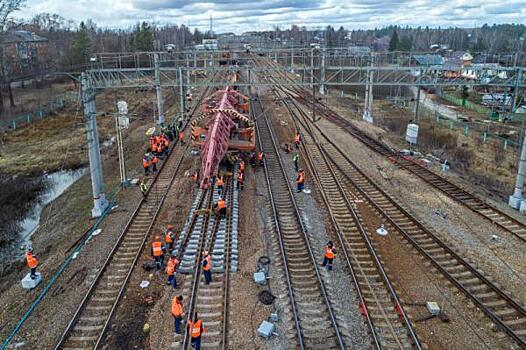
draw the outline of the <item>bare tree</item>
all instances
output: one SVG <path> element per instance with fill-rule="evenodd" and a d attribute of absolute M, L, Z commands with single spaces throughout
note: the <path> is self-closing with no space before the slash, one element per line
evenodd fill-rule
<path fill-rule="evenodd" d="M 3 49 L 5 33 L 6 26 L 10 19 L 10 15 L 15 12 L 19 10 L 25 4 L 26 0 L 0 0 L 0 111 L 3 111 L 4 107 L 3 100 L 2 90 L 5 86 L 7 82 L 9 84 L 11 83 L 6 81 L 6 76 L 4 60 L 4 54 Z M 11 103 L 13 104 L 12 98 Z"/>

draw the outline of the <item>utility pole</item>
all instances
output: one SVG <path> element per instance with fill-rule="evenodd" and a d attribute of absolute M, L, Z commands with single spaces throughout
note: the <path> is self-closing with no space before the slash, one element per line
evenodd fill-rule
<path fill-rule="evenodd" d="M 417 85 L 417 94 L 415 103 L 414 114 L 414 119 L 415 123 L 418 123 L 419 115 L 419 109 L 420 97 L 421 89 L 420 85 Z"/>
<path fill-rule="evenodd" d="M 92 218 L 100 217 L 107 207 L 108 203 L 104 193 L 102 167 L 99 143 L 99 139 L 96 116 L 95 93 L 91 86 L 91 84 L 87 77 L 86 73 L 82 73 L 81 77 L 82 99 L 84 107 L 84 112 L 86 124 L 89 164 L 90 162 L 90 175 L 92 183 L 92 191 L 94 204 L 92 210 Z"/>
<path fill-rule="evenodd" d="M 520 159 L 518 167 L 518 172 L 516 178 L 514 193 L 510 196 L 508 204 L 512 207 L 516 209 L 520 209 L 521 211 L 525 211 L 526 207 L 524 200 L 523 194 L 524 182 L 526 174 L 526 134 L 523 139 Z"/>
<path fill-rule="evenodd" d="M 374 71 L 371 69 L 374 65 L 374 56 L 370 55 L 369 69 L 367 69 L 366 86 L 365 93 L 364 110 L 362 119 L 370 123 L 373 123 L 373 114 L 372 110 L 373 102 L 373 82 L 374 76 L 373 78 Z"/>
<path fill-rule="evenodd" d="M 321 95 L 324 95 L 326 91 L 325 90 L 325 66 L 326 52 L 324 47 L 321 51 L 321 58 L 320 77 L 320 84 L 319 91 Z"/>
<path fill-rule="evenodd" d="M 183 80 L 183 76 L 182 69 L 180 66 L 178 69 L 179 82 L 180 102 L 180 121 L 184 120 L 185 101 L 184 98 Z"/>
<path fill-rule="evenodd" d="M 115 116 L 116 134 L 118 153 L 119 166 L 121 183 L 122 188 L 128 187 L 130 183 L 126 173 L 125 160 L 123 146 L 122 132 L 121 129 L 129 127 L 129 120 L 128 116 L 127 103 L 124 101 L 119 101 L 117 104 L 118 112 Z"/>
<path fill-rule="evenodd" d="M 154 56 L 155 81 L 155 85 L 157 98 L 158 119 L 158 124 L 163 126 L 164 122 L 163 98 L 162 94 L 160 74 L 160 67 L 159 54 L 156 53 Z"/>
<path fill-rule="evenodd" d="M 311 49 L 311 82 L 311 88 L 314 88 L 314 49 L 315 48 Z"/>

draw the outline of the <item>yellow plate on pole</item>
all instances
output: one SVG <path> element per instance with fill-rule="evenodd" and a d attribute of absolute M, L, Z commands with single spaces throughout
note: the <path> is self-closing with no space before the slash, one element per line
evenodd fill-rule
<path fill-rule="evenodd" d="M 145 133 L 148 136 L 150 136 L 154 134 L 156 128 L 154 127 L 149 128 Z"/>

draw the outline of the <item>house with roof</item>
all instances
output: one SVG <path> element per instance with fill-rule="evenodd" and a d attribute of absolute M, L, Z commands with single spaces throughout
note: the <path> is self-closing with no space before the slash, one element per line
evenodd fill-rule
<path fill-rule="evenodd" d="M 22 30 L 7 31 L 0 40 L 0 52 L 4 65 L 3 69 L 6 76 L 9 77 L 25 76 L 34 73 L 42 68 L 43 58 L 47 55 L 49 42 L 48 39 L 31 32 Z"/>
<path fill-rule="evenodd" d="M 444 59 L 441 55 L 435 54 L 422 54 L 420 55 L 412 55 L 410 61 L 410 65 L 414 66 L 423 67 L 428 67 L 439 66 L 443 65 L 444 61 Z"/>

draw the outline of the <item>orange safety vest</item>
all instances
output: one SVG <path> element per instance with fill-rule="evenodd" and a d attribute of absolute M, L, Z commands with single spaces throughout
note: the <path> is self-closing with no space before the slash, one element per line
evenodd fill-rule
<path fill-rule="evenodd" d="M 154 156 L 152 160 L 153 165 L 154 164 L 157 164 L 159 160 L 157 156 Z"/>
<path fill-rule="evenodd" d="M 331 248 L 328 246 L 326 246 L 326 248 L 325 257 L 329 259 L 334 259 L 335 255 L 333 251 L 333 248 Z"/>
<path fill-rule="evenodd" d="M 222 178 L 219 178 L 217 181 L 217 186 L 219 187 L 224 185 L 224 180 L 223 182 Z"/>
<path fill-rule="evenodd" d="M 147 159 L 143 159 L 143 167 L 145 168 L 149 167 L 149 161 Z"/>
<path fill-rule="evenodd" d="M 29 268 L 36 268 L 38 264 L 38 262 L 36 258 L 34 257 L 32 253 L 28 252 L 26 255 L 27 264 Z"/>
<path fill-rule="evenodd" d="M 198 176 L 197 172 L 194 171 L 193 175 L 192 173 L 192 177 L 193 181 L 197 181 L 198 180 Z"/>
<path fill-rule="evenodd" d="M 295 135 L 295 143 L 299 143 L 301 141 L 301 137 L 299 133 L 298 133 L 296 134 Z"/>
<path fill-rule="evenodd" d="M 296 182 L 299 184 L 303 183 L 305 179 L 304 175 L 303 173 L 299 173 L 298 178 Z"/>
<path fill-rule="evenodd" d="M 241 161 L 239 165 L 239 169 L 242 171 L 246 170 L 245 169 L 245 165 L 244 161 Z"/>
<path fill-rule="evenodd" d="M 243 173 L 241 172 L 239 172 L 237 178 L 238 182 L 243 182 Z"/>
<path fill-rule="evenodd" d="M 175 275 L 174 274 L 176 269 L 179 262 L 176 258 L 170 258 L 167 263 L 166 271 L 169 276 Z"/>
<path fill-rule="evenodd" d="M 185 136 L 184 130 L 183 132 L 182 130 L 179 134 L 179 140 L 182 141 L 184 140 Z"/>
<path fill-rule="evenodd" d="M 203 325 L 203 328 L 202 326 L 202 322 L 201 320 L 197 320 L 195 323 L 191 321 L 189 321 L 189 325 L 191 330 L 191 337 L 194 338 L 199 338 L 201 335 L 201 326 L 202 328 L 203 333 L 207 331 L 206 330 Z"/>
<path fill-rule="evenodd" d="M 211 267 L 211 258 L 210 254 L 206 256 L 203 260 L 203 261 L 207 261 L 207 262 L 206 266 L 203 266 L 203 270 L 205 271 L 209 271 Z"/>
<path fill-rule="evenodd" d="M 157 144 L 155 143 L 153 144 L 152 144 L 151 148 L 152 152 L 157 152 Z"/>
<path fill-rule="evenodd" d="M 171 311 L 173 316 L 176 317 L 181 317 L 183 313 L 183 307 L 182 303 L 179 302 L 179 300 L 177 300 L 177 295 L 172 301 Z"/>
<path fill-rule="evenodd" d="M 164 146 L 167 147 L 169 146 L 169 142 L 168 139 L 165 138 L 164 141 Z"/>
<path fill-rule="evenodd" d="M 166 243 L 172 243 L 173 241 L 173 235 L 174 235 L 172 231 L 168 231 L 165 236 L 165 239 Z"/>
<path fill-rule="evenodd" d="M 258 158 L 260 161 L 263 160 L 263 154 L 264 156 L 263 152 L 259 152 L 258 154 Z"/>
<path fill-rule="evenodd" d="M 153 253 L 154 256 L 161 256 L 163 254 L 162 249 L 162 243 L 158 241 L 156 241 L 152 243 Z"/>
<path fill-rule="evenodd" d="M 218 203 L 218 208 L 221 209 L 226 208 L 226 205 L 224 200 L 219 200 Z"/>

